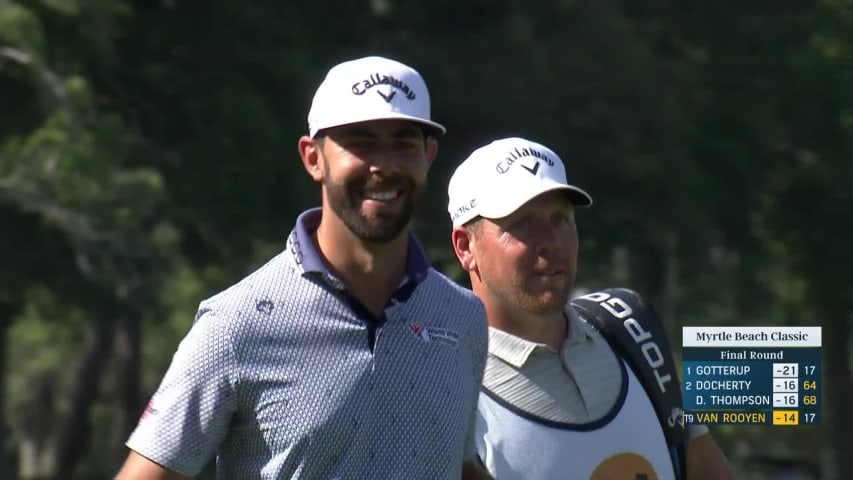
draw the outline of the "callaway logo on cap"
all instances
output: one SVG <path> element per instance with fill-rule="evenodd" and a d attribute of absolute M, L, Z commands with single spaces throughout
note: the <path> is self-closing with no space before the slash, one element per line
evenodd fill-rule
<path fill-rule="evenodd" d="M 451 178 L 448 188 L 448 211 L 454 227 L 462 225 L 479 216 L 490 218 L 504 218 L 538 195 L 555 190 L 565 190 L 574 205 L 587 206 L 592 205 L 592 198 L 581 188 L 568 184 L 563 162 L 551 149 L 535 142 L 517 137 L 512 137 L 495 141 L 476 150 L 459 165 Z"/>
<path fill-rule="evenodd" d="M 408 120 L 425 125 L 442 134 L 446 131 L 444 126 L 430 120 L 430 96 L 423 78 L 416 70 L 400 62 L 377 56 L 371 56 L 340 63 L 332 68 L 316 91 L 308 117 L 309 134 L 313 137 L 323 129 L 373 120 L 394 119 Z"/>

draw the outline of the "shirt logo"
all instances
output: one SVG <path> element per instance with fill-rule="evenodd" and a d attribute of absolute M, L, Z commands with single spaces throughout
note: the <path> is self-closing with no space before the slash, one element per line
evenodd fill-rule
<path fill-rule="evenodd" d="M 415 337 L 422 341 L 429 342 L 435 342 L 442 343 L 453 348 L 458 348 L 458 333 L 452 330 L 435 327 L 425 327 L 421 325 L 410 323 L 408 323 L 407 326 Z"/>
<path fill-rule="evenodd" d="M 160 412 L 154 407 L 154 398 L 152 397 L 149 401 L 140 417 L 140 422 L 146 418 L 150 416 L 156 415 Z"/>
<path fill-rule="evenodd" d="M 304 255 L 303 255 L 297 232 L 294 230 L 289 236 L 287 241 L 287 245 L 293 257 L 294 261 L 298 267 L 302 265 Z"/>
<path fill-rule="evenodd" d="M 429 337 L 428 333 L 422 326 L 410 323 L 408 326 L 412 333 L 418 338 L 425 341 L 430 341 L 430 337 Z"/>
<path fill-rule="evenodd" d="M 256 307 L 257 311 L 264 313 L 266 315 L 270 315 L 274 308 L 273 302 L 267 299 L 266 299 L 256 301 Z"/>
<path fill-rule="evenodd" d="M 668 419 L 668 425 L 671 427 L 675 427 L 676 423 L 679 424 L 684 429 L 684 411 L 678 407 L 673 408 L 670 416 Z"/>

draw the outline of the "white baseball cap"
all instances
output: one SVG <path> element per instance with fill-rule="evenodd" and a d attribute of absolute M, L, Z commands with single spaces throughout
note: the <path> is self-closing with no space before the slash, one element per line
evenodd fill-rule
<path fill-rule="evenodd" d="M 460 226 L 479 216 L 490 218 L 504 218 L 538 195 L 551 191 L 564 190 L 569 196 L 571 202 L 578 206 L 588 206 L 592 204 L 592 197 L 581 188 L 568 184 L 564 165 L 559 156 L 550 149 L 538 143 L 520 137 L 512 137 L 494 141 L 476 150 L 458 166 L 450 180 L 448 188 L 448 211 L 454 227 Z"/>
<path fill-rule="evenodd" d="M 309 134 L 313 138 L 319 130 L 350 124 L 374 120 L 393 119 L 409 120 L 428 126 L 442 134 L 446 132 L 446 128 L 430 119 L 430 96 L 425 82 L 420 74 L 411 67 L 393 60 L 377 56 L 369 56 L 344 62 L 332 67 L 315 93 L 308 117 Z"/>

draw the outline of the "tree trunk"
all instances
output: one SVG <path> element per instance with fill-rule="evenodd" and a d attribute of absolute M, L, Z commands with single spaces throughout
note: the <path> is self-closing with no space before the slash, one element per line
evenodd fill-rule
<path fill-rule="evenodd" d="M 6 408 L 5 402 L 6 394 L 4 387 L 6 374 L 6 357 L 7 333 L 12 323 L 12 319 L 17 309 L 11 305 L 4 303 L 0 303 L 0 478 L 14 478 L 14 468 L 9 453 L 8 446 L 11 445 L 10 432 L 5 414 Z"/>
<path fill-rule="evenodd" d="M 86 451 L 90 434 L 90 409 L 99 396 L 99 386 L 102 375 L 107 366 L 111 351 L 112 331 L 112 322 L 101 320 L 93 323 L 93 334 L 81 356 L 81 360 L 72 374 L 73 381 L 67 394 L 68 402 L 67 412 L 54 428 L 56 443 L 56 456 L 54 478 L 58 480 L 72 478 L 76 466 Z"/>
<path fill-rule="evenodd" d="M 56 416 L 54 405 L 54 386 L 57 382 L 55 377 L 51 375 L 42 375 L 31 380 L 24 401 L 24 407 L 16 413 L 15 420 L 19 439 L 18 452 L 18 478 L 24 479 L 43 478 L 55 471 L 56 450 L 52 435 Z"/>
<path fill-rule="evenodd" d="M 823 427 L 829 430 L 829 442 L 834 454 L 834 470 L 825 478 L 832 479 L 853 479 L 853 442 L 850 438 L 850 432 L 853 432 L 853 418 L 847 410 L 853 397 L 853 378 L 849 363 L 851 356 L 849 341 L 850 335 L 850 320 L 840 299 L 819 298 L 815 303 L 818 322 L 822 326 L 823 354 L 822 366 L 824 370 L 822 395 L 824 404 L 822 407 Z"/>
<path fill-rule="evenodd" d="M 665 332 L 673 349 L 680 355 L 680 347 L 682 343 L 681 322 L 677 315 L 676 308 L 679 298 L 679 266 L 680 266 L 677 249 L 678 245 L 678 235 L 674 232 L 668 232 L 664 238 L 664 245 L 662 245 L 663 256 L 661 298 L 661 302 L 658 312 L 664 325 Z"/>
<path fill-rule="evenodd" d="M 115 448 L 114 458 L 121 459 L 126 455 L 124 443 L 137 423 L 141 412 L 141 401 L 140 370 L 141 354 L 140 350 L 141 336 L 138 316 L 133 312 L 129 312 L 117 321 L 115 333 L 116 377 L 116 419 L 113 432 Z"/>
<path fill-rule="evenodd" d="M 642 250 L 638 250 L 628 254 L 630 259 L 629 278 L 630 287 L 639 293 L 647 304 L 651 306 L 658 315 L 671 348 L 675 351 L 679 351 L 682 339 L 680 324 L 676 317 L 676 309 L 679 293 L 679 260 L 677 256 L 678 237 L 675 233 L 669 232 L 659 236 L 656 242 Z"/>

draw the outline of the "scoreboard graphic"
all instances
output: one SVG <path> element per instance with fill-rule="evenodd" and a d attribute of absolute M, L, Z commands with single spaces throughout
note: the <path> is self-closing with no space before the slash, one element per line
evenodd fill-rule
<path fill-rule="evenodd" d="M 819 425 L 821 421 L 821 327 L 683 327 L 682 335 L 684 420 L 686 424 L 729 425 Z"/>

